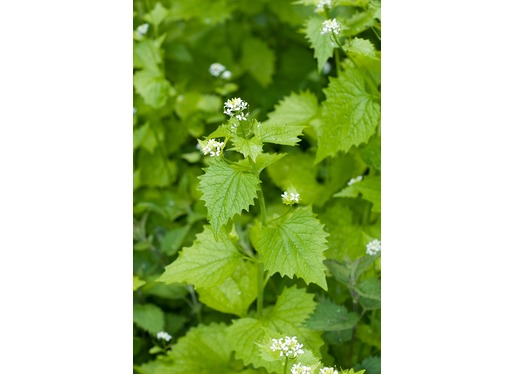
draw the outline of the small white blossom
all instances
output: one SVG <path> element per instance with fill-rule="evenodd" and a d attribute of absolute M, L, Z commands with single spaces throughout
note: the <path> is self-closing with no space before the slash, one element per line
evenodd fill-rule
<path fill-rule="evenodd" d="M 228 100 L 224 104 L 224 114 L 225 114 L 231 117 L 235 116 L 239 120 L 246 120 L 249 114 L 243 112 L 248 109 L 248 103 L 244 101 L 240 98 L 233 98 Z"/>
<path fill-rule="evenodd" d="M 366 249 L 366 253 L 369 255 L 374 255 L 380 251 L 381 251 L 381 242 L 377 239 L 375 239 L 373 240 L 367 244 Z"/>
<path fill-rule="evenodd" d="M 294 374 L 311 374 L 311 368 L 308 366 L 301 365 L 299 362 L 298 364 L 294 364 L 291 369 L 291 373 Z"/>
<path fill-rule="evenodd" d="M 148 32 L 149 26 L 148 22 L 137 27 L 136 32 L 136 34 L 140 36 L 143 36 Z"/>
<path fill-rule="evenodd" d="M 338 374 L 338 371 L 330 367 L 325 367 L 321 369 L 320 370 L 319 374 Z"/>
<path fill-rule="evenodd" d="M 348 181 L 348 186 L 350 186 L 358 182 L 361 182 L 363 180 L 363 176 L 358 176 L 355 178 L 351 178 L 349 182 Z"/>
<path fill-rule="evenodd" d="M 211 64 L 209 68 L 209 72 L 212 76 L 216 77 L 220 76 L 220 74 L 226 70 L 226 67 L 223 65 L 217 62 L 212 64 Z"/>
<path fill-rule="evenodd" d="M 136 115 L 137 111 L 136 107 L 133 107 L 133 115 Z"/>
<path fill-rule="evenodd" d="M 322 69 L 322 73 L 326 75 L 331 71 L 332 67 L 330 63 L 328 62 L 326 62 L 323 67 Z"/>
<path fill-rule="evenodd" d="M 282 194 L 281 195 L 283 204 L 288 205 L 292 205 L 299 202 L 299 200 L 300 194 L 296 192 L 296 190 L 292 189 L 294 190 L 290 190 L 286 191 Z"/>
<path fill-rule="evenodd" d="M 229 70 L 225 70 L 221 75 L 221 78 L 227 80 L 231 79 L 232 78 L 232 74 Z"/>
<path fill-rule="evenodd" d="M 322 34 L 328 34 L 332 33 L 339 34 L 342 29 L 342 25 L 335 19 L 331 19 L 323 22 L 322 26 L 323 26 L 321 33 Z"/>
<path fill-rule="evenodd" d="M 324 12 L 324 6 L 327 6 L 329 10 L 330 9 L 331 9 L 332 4 L 332 0 L 320 0 L 315 10 L 315 13 L 319 13 L 319 14 Z"/>
<path fill-rule="evenodd" d="M 166 340 L 164 341 L 169 342 L 172 338 L 172 336 L 166 332 L 162 331 L 161 331 L 157 333 L 156 337 L 159 339 Z"/>
<path fill-rule="evenodd" d="M 214 139 L 210 139 L 206 141 L 200 141 L 199 139 L 200 150 L 204 155 L 208 155 L 208 154 L 212 157 L 220 156 L 222 150 L 225 144 L 224 142 L 218 142 L 218 141 Z"/>
<path fill-rule="evenodd" d="M 283 341 L 283 338 L 277 339 L 272 339 L 272 344 L 269 348 L 273 351 L 280 351 L 280 357 L 285 356 L 291 358 L 295 358 L 299 355 L 305 354 L 302 348 L 303 344 L 298 343 L 296 336 L 292 337 L 286 336 Z"/>

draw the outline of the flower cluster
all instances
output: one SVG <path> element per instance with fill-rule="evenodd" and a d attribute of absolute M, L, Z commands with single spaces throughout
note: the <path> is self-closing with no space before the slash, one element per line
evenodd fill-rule
<path fill-rule="evenodd" d="M 354 184 L 355 183 L 359 182 L 363 180 L 363 176 L 358 176 L 355 178 L 350 178 L 352 179 L 348 182 L 348 186 L 350 186 Z"/>
<path fill-rule="evenodd" d="M 214 139 L 210 139 L 206 141 L 198 141 L 199 143 L 201 152 L 205 155 L 210 155 L 211 157 L 220 156 L 222 150 L 225 144 L 224 142 L 219 142 Z"/>
<path fill-rule="evenodd" d="M 231 79 L 232 75 L 232 73 L 223 65 L 217 62 L 212 64 L 211 64 L 209 68 L 209 72 L 212 76 L 216 77 L 220 77 L 223 79 L 227 79 L 225 80 Z"/>
<path fill-rule="evenodd" d="M 328 9 L 331 9 L 332 4 L 332 0 L 320 0 L 315 10 L 315 13 L 319 13 L 319 14 L 324 12 L 324 6 L 327 6 Z"/>
<path fill-rule="evenodd" d="M 248 117 L 249 113 L 244 113 L 244 111 L 248 109 L 248 103 L 244 101 L 240 98 L 233 98 L 228 100 L 224 104 L 224 114 L 225 114 L 231 117 L 235 116 L 239 120 L 246 120 L 246 117 Z"/>
<path fill-rule="evenodd" d="M 286 191 L 282 194 L 281 195 L 283 204 L 288 205 L 292 205 L 299 202 L 299 199 L 300 195 L 294 190 L 292 191 Z"/>
<path fill-rule="evenodd" d="M 329 34 L 333 33 L 335 34 L 339 34 L 342 29 L 342 25 L 335 19 L 330 19 L 330 20 L 323 21 L 321 34 Z"/>
<path fill-rule="evenodd" d="M 300 363 L 298 364 L 294 364 L 291 369 L 291 373 L 294 374 L 311 374 L 311 368 L 308 366 L 301 365 Z"/>
<path fill-rule="evenodd" d="M 283 341 L 283 338 L 277 339 L 272 339 L 272 344 L 269 348 L 273 351 L 280 351 L 280 356 L 285 356 L 291 358 L 295 358 L 299 355 L 305 354 L 303 350 L 302 351 L 303 344 L 298 343 L 296 336 L 292 337 L 286 336 Z"/>
<path fill-rule="evenodd" d="M 149 26 L 148 22 L 137 27 L 136 32 L 137 35 L 139 36 L 143 36 L 147 33 L 149 28 Z"/>
<path fill-rule="evenodd" d="M 161 331 L 156 334 L 156 337 L 159 339 L 166 340 L 164 341 L 169 342 L 172 338 L 172 336 L 166 332 L 162 331 Z"/>
<path fill-rule="evenodd" d="M 320 370 L 319 374 L 338 374 L 338 371 L 330 367 L 325 367 L 321 369 Z"/>
<path fill-rule="evenodd" d="M 378 239 L 374 239 L 367 244 L 366 249 L 366 253 L 369 255 L 374 255 L 380 251 L 381 251 L 381 243 Z"/>

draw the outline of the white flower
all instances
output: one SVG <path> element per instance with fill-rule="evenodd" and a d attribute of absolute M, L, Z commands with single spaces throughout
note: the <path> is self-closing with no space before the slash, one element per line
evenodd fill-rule
<path fill-rule="evenodd" d="M 315 13 L 319 13 L 319 14 L 324 12 L 324 6 L 327 6 L 330 10 L 332 5 L 332 0 L 320 0 L 315 10 Z"/>
<path fill-rule="evenodd" d="M 248 117 L 249 113 L 244 113 L 244 110 L 247 110 L 248 106 L 248 103 L 244 101 L 240 98 L 233 98 L 228 100 L 224 104 L 224 113 L 231 117 L 235 116 L 239 120 L 246 120 L 246 117 Z"/>
<path fill-rule="evenodd" d="M 142 36 L 143 36 L 147 33 L 149 28 L 149 26 L 148 22 L 137 27 L 136 31 L 137 35 Z"/>
<path fill-rule="evenodd" d="M 339 34 L 342 29 L 342 25 L 335 19 L 330 19 L 332 20 L 327 20 L 323 22 L 322 26 L 323 26 L 321 33 L 321 34 L 325 34 L 332 33 Z"/>
<path fill-rule="evenodd" d="M 231 79 L 232 78 L 232 74 L 229 70 L 225 70 L 221 75 L 221 78 L 227 80 Z"/>
<path fill-rule="evenodd" d="M 169 342 L 172 338 L 172 336 L 166 332 L 162 331 L 161 331 L 157 333 L 156 337 L 159 339 L 166 340 L 164 341 Z"/>
<path fill-rule="evenodd" d="M 302 351 L 303 344 L 298 343 L 296 336 L 292 337 L 286 336 L 283 342 L 283 338 L 277 339 L 272 339 L 272 344 L 269 348 L 273 351 L 280 351 L 280 357 L 285 356 L 291 358 L 295 358 L 299 355 L 305 354 L 303 350 Z"/>
<path fill-rule="evenodd" d="M 204 155 L 208 155 L 208 154 L 212 157 L 220 156 L 222 150 L 225 144 L 224 142 L 219 142 L 214 139 L 210 139 L 206 141 L 204 141 L 198 140 L 200 146 L 200 150 Z"/>
<path fill-rule="evenodd" d="M 133 115 L 136 115 L 137 111 L 136 107 L 133 107 Z"/>
<path fill-rule="evenodd" d="M 380 251 L 381 251 L 381 242 L 377 239 L 375 239 L 373 240 L 367 244 L 366 249 L 366 253 L 369 255 L 374 255 Z"/>
<path fill-rule="evenodd" d="M 282 194 L 281 195 L 283 204 L 288 205 L 292 205 L 299 202 L 299 197 L 300 197 L 299 193 L 297 193 L 295 189 L 291 189 L 287 191 L 286 191 Z"/>
<path fill-rule="evenodd" d="M 319 374 L 338 374 L 337 370 L 334 369 L 330 367 L 325 367 L 321 369 L 320 370 Z"/>
<path fill-rule="evenodd" d="M 323 67 L 322 69 L 322 73 L 328 75 L 331 70 L 332 67 L 330 63 L 328 62 L 326 62 Z"/>
<path fill-rule="evenodd" d="M 363 176 L 358 176 L 355 178 L 351 178 L 349 182 L 348 181 L 348 186 L 350 186 L 354 184 L 363 180 Z"/>
<path fill-rule="evenodd" d="M 216 77 L 220 76 L 220 74 L 226 70 L 226 67 L 223 65 L 217 62 L 212 64 L 211 64 L 209 68 L 209 73 L 214 76 Z"/>
<path fill-rule="evenodd" d="M 311 368 L 307 366 L 301 365 L 299 362 L 298 364 L 294 364 L 291 369 L 291 373 L 294 374 L 310 374 L 311 372 Z"/>

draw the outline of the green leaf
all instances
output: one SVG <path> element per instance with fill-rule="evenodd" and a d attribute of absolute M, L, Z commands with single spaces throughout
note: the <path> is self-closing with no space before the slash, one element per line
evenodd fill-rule
<path fill-rule="evenodd" d="M 369 166 L 379 171 L 381 170 L 381 142 L 380 138 L 374 137 L 369 140 L 367 144 L 360 148 L 360 154 L 363 161 Z"/>
<path fill-rule="evenodd" d="M 231 369 L 231 353 L 226 335 L 227 325 L 213 323 L 209 325 L 200 325 L 189 329 L 186 335 L 178 339 L 170 354 L 173 363 L 167 372 L 177 374 L 205 373 L 216 374 L 228 374 L 240 372 L 240 370 Z"/>
<path fill-rule="evenodd" d="M 380 59 L 376 55 L 376 51 L 373 44 L 369 40 L 360 38 L 353 38 L 349 43 L 344 44 L 344 49 L 346 53 L 361 55 L 374 59 Z"/>
<path fill-rule="evenodd" d="M 343 74 L 337 78 L 329 78 L 329 86 L 324 91 L 327 99 L 322 105 L 322 123 L 317 129 L 319 140 L 319 146 L 316 158 L 316 163 L 328 156 L 333 156 L 339 151 L 348 152 L 352 146 L 356 146 L 367 141 L 375 132 L 380 120 L 380 105 L 374 101 L 373 96 L 367 92 L 365 81 L 359 70 L 348 63 Z"/>
<path fill-rule="evenodd" d="M 152 10 L 147 14 L 143 17 L 146 21 L 150 23 L 155 27 L 157 28 L 158 25 L 165 20 L 168 14 L 168 9 L 167 9 L 159 2 L 157 2 Z"/>
<path fill-rule="evenodd" d="M 230 150 L 235 150 L 241 153 L 246 157 L 251 157 L 255 161 L 256 159 L 262 152 L 263 143 L 259 137 L 255 136 L 249 139 L 237 136 L 231 139 L 233 143 L 233 148 Z"/>
<path fill-rule="evenodd" d="M 211 224 L 216 236 L 224 225 L 236 214 L 240 214 L 242 210 L 248 210 L 253 203 L 257 195 L 258 186 L 260 182 L 259 178 L 254 174 L 234 169 L 224 161 L 219 159 L 214 159 L 211 165 L 205 169 L 205 174 L 199 177 L 200 180 L 199 187 L 203 194 L 201 199 L 205 201 L 208 212 L 207 217 Z"/>
<path fill-rule="evenodd" d="M 142 185 L 156 187 L 164 187 L 169 185 L 175 181 L 178 173 L 177 166 L 175 161 L 167 160 L 165 161 L 159 152 L 149 153 L 142 148 L 139 152 L 138 162 L 140 174 L 140 184 Z"/>
<path fill-rule="evenodd" d="M 133 66 L 136 68 L 142 68 L 147 71 L 158 73 L 160 72 L 159 66 L 162 62 L 162 58 L 160 53 L 160 49 L 159 45 L 157 41 L 149 40 L 144 40 L 139 42 L 135 43 L 133 51 Z"/>
<path fill-rule="evenodd" d="M 262 153 L 257 157 L 256 162 L 255 160 L 257 170 L 260 172 L 267 167 L 286 156 L 286 153 L 276 154 L 266 153 Z"/>
<path fill-rule="evenodd" d="M 246 261 L 239 264 L 239 265 L 230 277 L 226 278 L 224 282 L 215 287 L 203 288 L 198 288 L 199 300 L 213 309 L 226 313 L 234 314 L 240 316 L 246 315 L 247 310 L 250 305 L 257 297 L 257 265 Z"/>
<path fill-rule="evenodd" d="M 348 36 L 352 36 L 357 35 L 361 33 L 374 25 L 375 21 L 374 22 L 374 17 L 370 15 L 364 11 L 354 13 L 350 18 L 345 19 L 343 23 L 347 28 L 342 31 L 343 35 Z"/>
<path fill-rule="evenodd" d="M 137 92 L 142 96 L 145 103 L 154 108 L 159 108 L 164 106 L 170 94 L 172 87 L 168 81 L 161 74 L 161 73 L 149 70 L 142 70 L 134 73 L 134 86 Z"/>
<path fill-rule="evenodd" d="M 361 182 L 356 182 L 350 186 L 348 186 L 339 192 L 333 195 L 335 197 L 358 197 L 360 193 L 363 199 L 369 201 L 373 204 L 371 211 L 381 213 L 381 180 L 380 176 L 367 176 Z"/>
<path fill-rule="evenodd" d="M 268 124 L 299 125 L 306 124 L 314 117 L 318 114 L 318 101 L 315 95 L 308 91 L 298 93 L 292 93 L 288 96 L 284 98 L 274 107 L 274 111 L 268 114 L 268 120 L 263 124 Z M 284 143 L 276 143 L 280 145 Z"/>
<path fill-rule="evenodd" d="M 306 326 L 313 330 L 330 331 L 346 330 L 351 329 L 357 324 L 359 317 L 356 313 L 350 312 L 342 305 L 335 304 L 329 300 L 322 300 L 317 306 L 315 313 L 305 322 Z"/>
<path fill-rule="evenodd" d="M 160 331 L 164 330 L 164 313 L 160 308 L 153 304 L 133 304 L 133 320 L 135 324 L 144 330 L 153 334 L 155 334 Z"/>
<path fill-rule="evenodd" d="M 133 276 L 133 291 L 137 290 L 140 287 L 146 283 L 145 281 L 141 279 L 137 276 Z"/>
<path fill-rule="evenodd" d="M 316 305 L 311 294 L 306 293 L 305 289 L 300 289 L 294 287 L 283 290 L 275 306 L 265 311 L 265 315 L 261 319 L 249 318 L 242 318 L 234 321 L 232 325 L 227 330 L 227 337 L 231 347 L 235 352 L 236 358 L 243 360 L 245 365 L 253 365 L 257 367 L 264 367 L 270 372 L 282 372 L 281 361 L 272 362 L 268 361 L 261 356 L 261 349 L 257 343 L 264 340 L 267 334 L 273 333 L 277 336 L 297 336 L 299 342 L 314 353 L 318 353 L 323 341 L 318 333 L 299 326 L 303 323 L 314 310 Z"/>
<path fill-rule="evenodd" d="M 191 247 L 188 247 L 179 252 L 179 257 L 173 262 L 165 268 L 165 272 L 157 280 L 168 284 L 169 283 L 179 282 L 193 284 L 196 288 L 209 287 L 213 287 L 223 283 L 234 271 L 238 266 L 242 260 L 242 256 L 233 243 L 224 232 L 221 232 L 216 240 L 210 226 L 206 225 L 203 232 L 199 234 Z"/>
<path fill-rule="evenodd" d="M 357 369 L 363 369 L 365 370 L 365 374 L 381 374 L 381 361 L 380 357 L 376 356 L 372 356 L 365 358 L 361 363 L 357 365 Z"/>
<path fill-rule="evenodd" d="M 204 0 L 175 0 L 171 2 L 172 6 L 170 10 L 170 18 L 174 20 L 183 20 L 198 19 L 203 22 L 201 23 L 213 25 L 224 21 L 230 17 L 236 5 L 233 1 L 227 0 L 211 0 L 207 2 Z"/>
<path fill-rule="evenodd" d="M 369 309 L 377 309 L 381 308 L 381 295 L 380 297 L 381 289 L 381 283 L 379 279 L 371 278 L 363 281 L 358 284 L 356 291 L 360 297 L 359 302 L 364 308 Z"/>
<path fill-rule="evenodd" d="M 257 133 L 263 142 L 293 146 L 297 144 L 301 139 L 298 138 L 298 136 L 302 135 L 303 126 L 283 124 L 262 123 L 257 125 Z"/>
<path fill-rule="evenodd" d="M 343 199 L 336 199 L 324 212 L 320 213 L 320 219 L 329 235 L 328 242 L 329 249 L 325 254 L 326 258 L 341 260 L 347 257 L 354 259 L 365 255 L 366 245 L 371 239 L 380 237 L 380 221 L 373 225 L 364 226 L 354 223 L 352 213 Z"/>
<path fill-rule="evenodd" d="M 256 249 L 260 254 L 265 268 L 272 274 L 278 272 L 283 276 L 287 276 L 291 278 L 295 275 L 309 283 L 315 283 L 327 291 L 327 286 L 323 262 L 324 258 L 323 253 L 327 248 L 326 241 L 327 233 L 323 230 L 323 226 L 311 211 L 310 207 L 298 207 L 284 217 L 270 222 L 265 226 L 256 225 L 254 229 L 259 231 Z"/>
<path fill-rule="evenodd" d="M 266 87 L 272 82 L 272 77 L 275 70 L 275 54 L 264 41 L 256 38 L 248 38 L 244 40 L 242 50 L 241 66 L 244 70 L 248 71 L 257 81 L 261 86 Z"/>
<path fill-rule="evenodd" d="M 175 254 L 179 250 L 187 235 L 191 227 L 190 225 L 186 225 L 171 230 L 166 233 L 162 240 L 161 245 L 161 251 L 166 254 L 170 256 Z"/>
<path fill-rule="evenodd" d="M 322 36 L 321 32 L 322 28 L 323 18 L 313 17 L 308 20 L 306 24 L 305 29 L 306 36 L 311 46 L 314 50 L 314 55 L 317 60 L 318 71 L 321 72 L 325 64 L 330 57 L 332 57 L 334 48 L 331 42 L 331 36 L 326 34 Z"/>
<path fill-rule="evenodd" d="M 155 135 L 150 127 L 150 124 L 147 122 L 142 126 L 133 131 L 133 149 L 137 149 L 140 146 L 146 150 L 150 153 L 153 153 L 158 143 Z"/>

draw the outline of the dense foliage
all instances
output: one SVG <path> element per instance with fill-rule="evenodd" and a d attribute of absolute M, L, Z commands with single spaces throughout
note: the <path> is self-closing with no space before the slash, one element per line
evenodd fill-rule
<path fill-rule="evenodd" d="M 134 372 L 143 374 L 164 373 L 333 373 L 380 373 L 380 280 L 381 276 L 380 249 L 380 2 L 372 0 L 134 0 L 134 273 Z"/>

